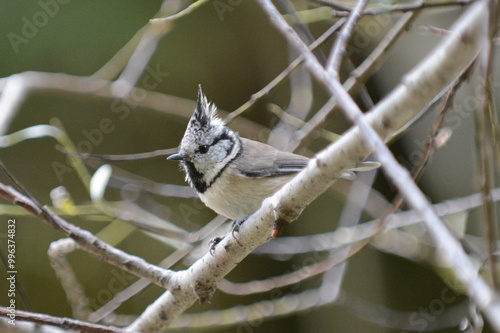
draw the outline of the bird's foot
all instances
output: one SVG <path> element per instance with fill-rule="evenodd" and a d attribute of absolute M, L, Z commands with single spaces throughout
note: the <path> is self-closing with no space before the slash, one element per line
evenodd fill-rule
<path fill-rule="evenodd" d="M 232 223 L 232 234 L 233 238 L 237 241 L 239 245 L 242 245 L 238 240 L 235 235 L 235 233 L 238 233 L 241 226 L 252 214 L 248 214 L 248 215 L 240 219 L 236 220 Z"/>
<path fill-rule="evenodd" d="M 221 237 L 217 236 L 218 237 L 214 237 L 209 243 L 209 252 L 213 257 L 215 249 L 218 244 L 223 240 L 224 236 Z"/>

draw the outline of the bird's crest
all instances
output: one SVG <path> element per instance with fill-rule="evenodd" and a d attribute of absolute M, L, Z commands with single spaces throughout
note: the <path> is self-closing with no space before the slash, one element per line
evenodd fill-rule
<path fill-rule="evenodd" d="M 195 111 L 192 117 L 190 122 L 191 126 L 196 126 L 200 128 L 208 127 L 207 125 L 217 126 L 218 125 L 224 125 L 221 119 L 217 117 L 216 106 L 208 101 L 202 90 L 201 85 L 199 85 L 198 93 L 197 104 Z"/>

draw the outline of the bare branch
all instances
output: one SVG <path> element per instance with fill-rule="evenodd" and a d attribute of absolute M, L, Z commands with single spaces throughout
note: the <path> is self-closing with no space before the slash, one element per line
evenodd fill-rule
<path fill-rule="evenodd" d="M 366 82 L 369 76 L 376 72 L 387 58 L 390 52 L 388 52 L 398 39 L 413 21 L 416 17 L 415 13 L 408 13 L 403 15 L 370 54 L 356 69 L 352 71 L 349 78 L 344 83 L 344 88 L 352 94 L 359 84 Z M 338 106 L 334 95 L 321 108 L 307 123 L 296 132 L 288 146 L 288 150 L 296 150 L 300 144 L 304 145 L 303 140 L 309 137 L 314 130 L 323 127 L 326 123 L 327 118 L 338 108 Z"/>
<path fill-rule="evenodd" d="M 302 63 L 304 59 L 303 55 L 299 55 L 295 60 L 290 63 L 287 67 L 270 82 L 264 87 L 260 90 L 252 95 L 249 101 L 246 102 L 235 110 L 230 113 L 225 119 L 225 122 L 228 123 L 241 114 L 247 110 L 257 102 L 261 98 L 266 95 L 281 82 L 298 66 Z M 321 45 L 330 37 L 345 23 L 346 19 L 340 19 L 328 29 L 313 43 L 309 46 L 310 50 L 314 50 Z"/>
<path fill-rule="evenodd" d="M 381 235 L 387 230 L 405 227 L 423 222 L 419 214 L 412 210 L 395 213 L 389 216 L 381 229 L 379 219 L 372 220 L 356 226 L 345 228 L 340 228 L 332 232 L 315 235 L 302 236 L 290 238 L 285 237 L 275 240 L 271 243 L 265 244 L 254 251 L 255 254 L 272 254 L 290 255 L 318 251 L 322 251 L 340 248 L 350 244 Z M 433 207 L 438 215 L 442 217 L 455 214 L 460 213 L 480 207 L 483 203 L 480 192 L 472 195 L 443 202 L 433 205 Z M 500 188 L 497 188 L 492 191 L 492 199 L 496 201 L 500 201 Z"/>
<path fill-rule="evenodd" d="M 495 185 L 495 172 L 497 165 L 495 129 L 495 123 L 497 122 L 493 95 L 492 74 L 494 71 L 494 65 L 493 58 L 494 48 L 492 40 L 497 30 L 497 18 L 495 18 L 494 1 L 489 1 L 490 9 L 488 13 L 489 22 L 488 27 L 488 37 L 484 39 L 485 46 L 480 56 L 478 61 L 482 78 L 481 87 L 481 106 L 475 114 L 476 118 L 476 143 L 480 168 L 481 188 L 484 204 L 484 210 L 485 238 L 487 239 L 489 256 L 488 261 L 494 289 L 498 290 L 500 286 L 500 275 L 497 270 L 497 260 L 496 260 L 498 248 L 495 243 L 498 241 L 498 215 L 495 201 L 493 201 L 491 192 Z"/>
<path fill-rule="evenodd" d="M 54 214 L 46 207 L 41 208 L 32 200 L 9 186 L 0 183 L 0 196 L 9 201 L 24 208 L 35 216 L 41 219 L 51 226 L 74 240 L 80 248 L 99 257 L 103 261 L 119 267 L 132 274 L 146 278 L 152 282 L 164 288 L 168 288 L 172 272 L 148 263 L 143 259 L 136 256 L 130 255 L 105 243 L 86 230 L 81 229 L 58 216 Z"/>
<path fill-rule="evenodd" d="M 21 321 L 25 320 L 31 322 L 44 325 L 50 325 L 72 330 L 77 330 L 81 332 L 98 333 L 122 333 L 126 331 L 119 328 L 86 322 L 64 317 L 57 317 L 45 314 L 36 313 L 19 310 L 16 309 L 15 313 L 16 319 Z M 7 315 L 11 312 L 9 309 L 4 307 L 0 307 L 0 314 Z"/>
<path fill-rule="evenodd" d="M 349 18 L 344 26 L 341 30 L 334 44 L 333 49 L 329 57 L 326 69 L 329 73 L 330 71 L 334 72 L 339 73 L 341 62 L 346 49 L 347 44 L 350 38 L 354 31 L 356 25 L 361 18 L 361 14 L 367 5 L 370 0 L 359 0 L 356 6 L 350 14 Z"/>
<path fill-rule="evenodd" d="M 365 9 L 362 13 L 362 15 L 372 15 L 372 16 L 390 13 L 417 11 L 426 8 L 448 7 L 459 6 L 465 6 L 478 1 L 476 0 L 460 0 L 444 1 L 438 0 L 440 1 L 416 1 L 411 3 L 407 3 L 390 5 L 378 5 L 372 8 Z M 343 17 L 348 15 L 352 11 L 351 7 L 335 1 L 329 0 L 311 0 L 323 5 L 331 7 L 338 10 L 332 14 L 335 16 Z"/>

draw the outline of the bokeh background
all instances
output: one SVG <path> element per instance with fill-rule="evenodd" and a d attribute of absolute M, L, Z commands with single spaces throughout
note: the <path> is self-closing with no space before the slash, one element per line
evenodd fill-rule
<path fill-rule="evenodd" d="M 99 127 L 102 119 L 110 119 L 113 129 L 91 146 L 91 154 L 128 154 L 177 147 L 193 109 L 198 84 L 202 84 L 205 94 L 222 110 L 231 111 L 240 106 L 284 69 L 290 60 L 287 44 L 254 1 L 243 0 L 221 14 L 212 2 L 202 5 L 187 16 L 174 21 L 172 29 L 162 37 L 148 65 L 149 71 L 161 73 L 155 91 L 179 98 L 177 103 L 151 108 L 129 106 L 125 117 L 114 109 L 113 99 L 47 89 L 30 89 L 13 117 L 3 123 L 4 135 L 38 124 L 61 123 L 75 144 L 89 139 L 84 135 Z M 163 1 L 42 1 L 0 1 L 0 78 L 28 71 L 34 71 L 89 76 L 97 72 L 159 11 Z M 351 259 L 343 287 L 349 294 L 393 310 L 418 313 L 415 318 L 433 322 L 441 308 L 432 310 L 447 286 L 431 267 L 406 260 L 369 246 Z M 71 310 L 46 254 L 51 242 L 63 236 L 40 221 L 15 211 L 9 211 L 3 204 L 0 219 L 0 236 L 3 251 L 7 218 L 16 218 L 18 282 L 25 294 L 30 310 L 60 316 L 71 316 Z M 467 107 L 467 98 L 475 94 L 475 76 L 461 90 L 455 101 L 455 108 L 444 124 L 453 129 L 453 135 L 446 147 L 435 153 L 419 184 L 434 203 L 478 192 L 474 135 L 474 117 Z M 76 204 L 88 204 L 90 199 L 75 171 L 68 171 L 58 175 L 53 165 L 67 165 L 67 157 L 55 148 L 56 142 L 52 137 L 24 141 L 11 147 L 0 149 L 0 158 L 11 171 L 40 202 L 51 205 L 49 193 L 54 188 L 64 184 Z M 463 9 L 455 8 L 425 10 L 397 44 L 387 62 L 366 85 L 375 103 L 400 82 L 403 75 L 423 58 L 444 37 L 420 33 L 419 26 L 431 25 L 447 29 Z M 250 327 L 257 332 L 398 332 L 361 319 L 340 305 L 331 305 L 285 318 L 268 320 Z M 349 182 L 339 182 L 338 190 L 327 192 L 305 210 L 299 221 L 286 229 L 286 236 L 311 234 L 335 229 Z M 237 120 L 231 125 L 244 136 L 266 141 L 269 130 L 280 120 L 265 107 L 270 102 L 286 108 L 291 98 L 288 78 L 243 116 L 248 122 Z M 75 252 L 68 257 L 90 298 L 96 300 L 99 292 L 114 278 L 117 270 L 84 252 Z M 178 199 L 144 194 L 144 205 L 162 217 L 176 222 L 183 213 L 179 209 L 181 203 L 196 208 L 185 228 L 195 230 L 215 216 L 210 210 L 202 207 L 196 199 Z M 144 160 L 116 162 L 112 164 L 137 175 L 162 183 L 185 184 L 176 163 L 167 162 L 163 156 Z M 390 146 L 403 164 L 411 166 L 419 152 L 437 112 L 434 106 L 407 131 Z M 300 257 L 278 263 L 262 256 L 250 256 L 228 277 L 235 281 L 247 281 L 282 274 L 305 259 Z M 358 33 L 368 38 L 362 47 L 351 45 L 351 58 L 356 65 L 379 42 L 399 14 L 363 20 Z M 156 264 L 173 250 L 168 246 L 139 231 L 134 231 L 118 247 Z M 162 291 L 159 287 L 151 286 L 118 309 L 121 314 L 140 314 Z M 227 308 L 236 304 L 250 304 L 267 296 L 236 297 L 217 292 L 208 306 L 195 305 L 190 311 Z M 111 221 L 105 218 L 91 215 L 67 218 L 72 222 L 93 232 L 98 232 Z M 328 97 L 318 84 L 314 84 L 313 112 L 323 105 Z M 340 133 L 350 126 L 339 114 L 328 125 L 328 129 Z M 390 200 L 396 194 L 380 175 L 375 187 Z M 310 31 L 316 37 L 332 24 L 329 20 L 309 24 Z M 481 234 L 480 213 L 474 212 L 467 232 Z M 313 278 L 284 292 L 294 292 L 317 286 L 319 279 Z M 329 143 L 319 137 L 302 154 L 311 154 Z M 122 200 L 120 189 L 108 189 L 105 196 L 109 200 Z M 0 306 L 8 303 L 3 282 L 0 289 Z M 31 33 L 18 44 L 13 43 L 12 34 L 23 37 L 23 31 Z M 214 329 L 214 332 L 238 332 L 242 327 Z M 447 309 L 464 300 L 463 295 L 444 305 Z M 39 13 L 52 6 L 45 22 Z M 26 22 L 36 22 L 41 26 L 29 30 Z M 293 1 L 297 8 L 305 8 L 305 1 Z M 144 78 L 152 73 L 147 71 L 137 85 L 144 87 Z M 438 332 L 459 332 L 455 326 Z M 136 279 L 125 274 L 125 285 Z M 6 281 L 3 267 L 0 271 L 0 280 Z M 174 269 L 186 268 L 181 261 Z M 322 50 L 327 51 L 331 45 L 330 40 Z M 494 77 L 498 88 L 498 67 Z M 2 173 L 0 181 L 10 183 Z M 26 308 L 18 298 L 18 308 Z M 5 79 L 0 86 L 5 91 Z"/>

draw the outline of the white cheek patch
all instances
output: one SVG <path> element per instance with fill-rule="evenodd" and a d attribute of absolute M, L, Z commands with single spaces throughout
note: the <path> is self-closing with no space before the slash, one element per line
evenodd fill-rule
<path fill-rule="evenodd" d="M 231 152 L 232 147 L 233 143 L 229 140 L 223 140 L 221 141 L 220 141 L 215 145 L 211 148 L 213 156 L 214 156 L 214 160 L 218 162 L 222 162 Z"/>

